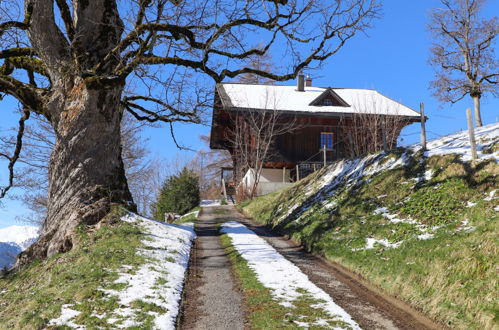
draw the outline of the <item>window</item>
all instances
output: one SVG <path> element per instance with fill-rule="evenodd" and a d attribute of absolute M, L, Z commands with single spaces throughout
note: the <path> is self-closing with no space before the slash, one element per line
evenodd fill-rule
<path fill-rule="evenodd" d="M 327 132 L 321 132 L 320 141 L 320 146 L 321 150 L 325 145 L 326 149 L 327 150 L 333 150 L 333 134 L 335 133 Z"/>
<path fill-rule="evenodd" d="M 327 98 L 323 100 L 323 105 L 326 106 L 332 106 L 333 104 L 332 100 L 328 98 Z"/>

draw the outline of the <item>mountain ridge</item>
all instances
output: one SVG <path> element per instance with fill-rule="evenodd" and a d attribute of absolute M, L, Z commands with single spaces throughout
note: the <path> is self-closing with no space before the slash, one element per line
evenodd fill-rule
<path fill-rule="evenodd" d="M 17 254 L 18 254 L 26 249 L 38 239 L 39 233 L 39 228 L 34 226 L 26 226 L 14 225 L 0 229 L 0 269 L 12 267 L 11 266 L 15 263 Z"/>

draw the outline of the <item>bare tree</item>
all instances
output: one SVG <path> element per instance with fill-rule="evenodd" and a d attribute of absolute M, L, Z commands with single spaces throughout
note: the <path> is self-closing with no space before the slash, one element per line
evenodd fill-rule
<path fill-rule="evenodd" d="M 269 52 L 261 56 L 254 55 L 247 58 L 245 65 L 256 69 L 260 71 L 269 72 L 274 72 L 276 69 L 276 67 L 272 60 L 272 56 Z M 275 80 L 269 78 L 263 77 L 257 74 L 251 73 L 246 73 L 238 77 L 237 81 L 241 83 L 252 84 L 264 84 L 269 85 L 275 83 Z"/>
<path fill-rule="evenodd" d="M 227 150 L 215 150 L 209 149 L 209 136 L 201 136 L 200 139 L 206 144 L 206 148 L 197 151 L 196 154 L 186 167 L 198 174 L 199 178 L 200 191 L 202 199 L 210 199 L 212 200 L 220 198 L 221 189 L 220 184 L 220 171 L 222 167 L 229 167 L 233 166 L 231 155 Z"/>
<path fill-rule="evenodd" d="M 480 99 L 484 93 L 490 92 L 497 96 L 498 92 L 499 63 L 494 53 L 494 44 L 499 31 L 499 21 L 497 15 L 490 19 L 481 18 L 480 13 L 486 1 L 482 0 L 441 0 L 444 8 L 434 10 L 431 14 L 429 27 L 435 41 L 432 49 L 430 61 L 437 69 L 436 80 L 431 83 L 431 87 L 434 91 L 434 95 L 442 101 L 455 103 L 468 95 L 472 97 L 474 104 L 476 126 L 482 126 L 480 107 Z"/>
<path fill-rule="evenodd" d="M 237 110 L 230 113 L 231 123 L 228 133 L 228 140 L 231 145 L 235 174 L 234 172 L 236 182 L 240 183 L 247 171 L 251 169 L 253 179 L 248 186 L 240 185 L 240 190 L 237 197 L 240 200 L 256 196 L 261 175 L 265 162 L 269 161 L 272 156 L 276 156 L 274 147 L 273 148 L 276 137 L 293 131 L 298 128 L 297 122 L 295 116 L 284 116 L 278 105 L 279 101 L 277 96 L 273 94 L 271 90 L 267 89 L 265 94 L 262 99 L 264 103 L 263 109 L 247 110 Z"/>
<path fill-rule="evenodd" d="M 356 100 L 354 108 L 355 112 L 348 116 L 340 117 L 341 137 L 341 144 L 344 149 L 345 156 L 352 157 L 358 157 L 385 149 L 389 150 L 397 147 L 397 139 L 402 129 L 409 123 L 407 119 L 399 115 L 399 110 L 395 108 L 390 109 L 390 112 L 386 111 L 384 104 L 377 102 L 376 98 L 372 97 L 367 97 L 364 99 Z"/>
<path fill-rule="evenodd" d="M 334 54 L 359 31 L 365 30 L 380 10 L 376 0 L 286 0 L 216 1 L 148 0 L 126 1 L 118 6 L 117 0 L 24 0 L 24 10 L 20 0 L 8 0 L 0 4 L 0 93 L 14 97 L 23 108 L 15 150 L 4 155 L 10 169 L 17 162 L 22 144 L 24 122 L 34 113 L 44 116 L 57 134 L 49 165 L 48 210 L 39 241 L 21 255 L 18 266 L 36 257 L 43 258 L 72 248 L 75 228 L 80 224 L 91 225 L 98 223 L 110 210 L 112 204 L 134 206 L 126 178 L 121 149 L 120 127 L 124 111 L 129 111 L 137 120 L 170 124 L 174 122 L 199 122 L 202 111 L 212 106 L 212 84 L 250 72 L 279 82 L 292 79 L 305 67 L 325 60 Z M 245 59 L 254 55 L 263 55 L 273 49 L 286 57 L 286 71 L 272 73 L 241 65 Z M 263 48 L 256 45 L 250 35 L 261 37 Z M 2 195 L 13 185 L 10 179 L 8 184 L 0 191 Z"/>

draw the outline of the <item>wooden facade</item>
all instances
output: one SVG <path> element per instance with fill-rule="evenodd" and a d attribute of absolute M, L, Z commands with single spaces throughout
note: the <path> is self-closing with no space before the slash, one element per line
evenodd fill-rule
<path fill-rule="evenodd" d="M 333 146 L 332 150 L 326 150 L 326 158 L 328 162 L 336 160 L 344 156 L 344 151 L 340 142 L 341 130 L 340 120 L 336 118 L 305 117 L 297 118 L 297 128 L 292 132 L 276 137 L 275 147 L 282 155 L 284 159 L 294 164 L 306 161 L 315 162 L 323 161 L 323 147 L 320 140 L 322 133 L 333 133 Z"/>

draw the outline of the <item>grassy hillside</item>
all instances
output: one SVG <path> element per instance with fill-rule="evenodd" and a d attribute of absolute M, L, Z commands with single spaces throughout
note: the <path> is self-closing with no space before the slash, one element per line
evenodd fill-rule
<path fill-rule="evenodd" d="M 183 276 L 189 255 L 190 244 L 189 239 L 193 237 L 188 227 L 176 226 L 160 223 L 116 210 L 99 228 L 89 227 L 80 229 L 77 236 L 77 244 L 70 252 L 54 256 L 45 261 L 36 261 L 23 270 L 0 279 L 0 329 L 32 329 L 85 327 L 90 328 L 115 328 L 120 327 L 151 328 L 156 327 L 159 320 L 165 327 L 174 324 L 179 300 Z"/>
<path fill-rule="evenodd" d="M 497 289 L 499 191 L 498 179 L 499 171 L 499 124 L 478 131 L 478 137 L 481 161 L 473 163 L 467 160 L 466 135 L 460 134 L 431 142 L 428 152 L 422 153 L 418 146 L 369 156 L 365 158 L 338 162 L 284 190 L 254 200 L 239 207 L 257 220 L 279 228 L 310 250 L 321 254 L 348 267 L 390 294 L 404 299 L 430 316 L 455 329 L 485 328 L 490 329 L 499 326 L 498 305 L 496 297 Z"/>

